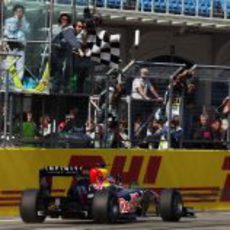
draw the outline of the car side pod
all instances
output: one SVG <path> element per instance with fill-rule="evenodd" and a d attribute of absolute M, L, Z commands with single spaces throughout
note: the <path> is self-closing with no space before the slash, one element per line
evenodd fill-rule
<path fill-rule="evenodd" d="M 173 189 L 166 189 L 161 192 L 160 196 L 159 209 L 159 213 L 163 221 L 175 222 L 179 221 L 183 214 L 183 203 L 181 195 L 179 192 Z"/>
<path fill-rule="evenodd" d="M 119 211 L 119 205 L 117 197 L 108 189 L 102 189 L 104 190 L 99 190 L 95 192 L 92 205 L 92 212 L 93 218 L 96 223 L 116 223 L 119 217 L 120 212 Z"/>
<path fill-rule="evenodd" d="M 35 189 L 27 189 L 29 190 L 25 190 L 22 194 L 21 200 L 19 208 L 20 216 L 23 221 L 27 223 L 43 223 L 46 217 L 45 212 L 45 208 L 44 203 L 42 197 L 40 194 L 39 190 Z"/>

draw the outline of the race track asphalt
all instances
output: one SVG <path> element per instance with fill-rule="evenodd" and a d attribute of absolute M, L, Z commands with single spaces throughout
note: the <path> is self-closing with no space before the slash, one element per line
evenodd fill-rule
<path fill-rule="evenodd" d="M 21 221 L 19 217 L 0 217 L 0 230 L 51 230 L 111 230 L 115 229 L 122 230 L 120 229 L 141 230 L 181 230 L 185 229 L 198 230 L 230 230 L 230 212 L 211 211 L 213 212 L 202 212 L 196 213 L 196 217 L 190 218 L 183 218 L 180 222 L 174 223 L 164 222 L 158 217 L 149 216 L 147 217 L 139 218 L 135 221 L 131 223 L 121 223 L 110 225 L 106 225 L 96 224 L 91 221 L 74 220 L 50 219 L 46 219 L 45 223 L 39 224 L 26 224 Z"/>

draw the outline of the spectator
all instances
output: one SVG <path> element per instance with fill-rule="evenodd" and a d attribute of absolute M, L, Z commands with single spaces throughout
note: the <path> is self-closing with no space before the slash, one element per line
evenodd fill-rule
<path fill-rule="evenodd" d="M 225 142 L 227 141 L 227 138 L 229 130 L 229 123 L 227 119 L 222 119 L 221 122 L 221 128 L 222 132 L 221 137 L 222 141 Z"/>
<path fill-rule="evenodd" d="M 149 92 L 160 101 L 162 101 L 162 99 L 157 92 L 154 87 L 151 83 L 149 79 L 148 80 L 149 70 L 146 68 L 141 68 L 140 71 L 140 76 L 134 79 L 132 85 L 132 93 L 131 95 L 133 99 L 136 99 L 151 100 L 151 97 L 148 96 Z"/>
<path fill-rule="evenodd" d="M 221 105 L 216 109 L 217 115 L 218 113 L 220 120 L 221 118 L 221 124 L 222 136 L 222 140 L 225 145 L 228 141 L 229 133 L 229 128 L 230 110 L 230 97 L 228 96 L 222 100 Z M 227 145 L 229 145 L 228 143 Z"/>
<path fill-rule="evenodd" d="M 119 128 L 118 123 L 115 119 L 115 118 L 111 116 L 109 117 L 108 118 L 108 129 L 106 133 L 105 139 L 106 143 L 106 147 L 109 148 L 116 148 L 120 147 L 121 143 L 121 141 L 119 133 Z"/>
<path fill-rule="evenodd" d="M 212 138 L 212 133 L 211 128 L 209 122 L 209 116 L 206 114 L 201 114 L 199 118 L 199 122 L 196 128 L 195 129 L 193 137 L 197 142 L 194 144 L 199 148 L 209 148 Z"/>
<path fill-rule="evenodd" d="M 222 102 L 222 113 L 223 117 L 228 117 L 228 116 L 230 113 L 230 97 L 226 97 Z"/>
<path fill-rule="evenodd" d="M 80 47 L 74 56 L 74 69 L 73 78 L 76 74 L 77 82 L 74 84 L 78 84 L 74 87 L 77 88 L 75 92 L 82 93 L 84 92 L 85 80 L 88 77 L 89 73 L 89 57 L 86 57 L 85 51 L 86 49 L 87 43 L 86 45 L 87 35 L 86 26 L 84 21 L 82 20 L 78 20 L 74 25 L 74 27 L 76 35 L 76 40 L 80 43 Z"/>
<path fill-rule="evenodd" d="M 120 120 L 119 127 L 119 132 L 120 140 L 121 144 L 120 142 L 121 147 L 125 148 L 129 148 L 131 147 L 129 138 L 128 133 L 128 122 L 125 120 L 121 121 Z"/>
<path fill-rule="evenodd" d="M 28 146 L 34 146 L 34 142 L 38 135 L 38 132 L 37 127 L 34 121 L 33 120 L 33 116 L 31 112 L 26 112 L 25 115 L 24 120 L 22 124 L 22 139 L 26 144 Z"/>
<path fill-rule="evenodd" d="M 182 93 L 185 93 L 185 96 L 194 96 L 195 91 L 197 87 L 198 80 L 196 76 L 195 77 L 195 72 L 193 68 L 189 69 L 183 69 L 179 74 L 175 76 L 172 83 L 173 87 L 173 91 L 176 96 L 182 96 Z"/>
<path fill-rule="evenodd" d="M 60 123 L 58 125 L 58 132 L 63 132 L 66 125 L 66 123 L 67 121 L 65 116 L 65 120 L 60 121 Z"/>
<path fill-rule="evenodd" d="M 68 115 L 67 114 L 65 125 L 63 131 L 66 132 L 73 131 L 71 132 L 76 131 L 83 131 L 83 129 L 78 117 L 78 109 L 76 108 L 72 109 L 71 109 Z"/>
<path fill-rule="evenodd" d="M 97 148 L 101 148 L 103 145 L 104 132 L 104 128 L 103 124 L 97 124 L 95 127 L 95 132 L 94 147 Z"/>
<path fill-rule="evenodd" d="M 51 134 L 51 126 L 50 117 L 47 115 L 45 115 L 41 117 L 40 120 L 40 124 L 39 131 L 40 135 L 44 137 L 50 134 Z"/>
<path fill-rule="evenodd" d="M 22 79 L 24 75 L 25 57 L 25 53 L 26 41 L 29 35 L 30 31 L 30 25 L 25 16 L 25 9 L 23 5 L 17 4 L 13 7 L 13 17 L 11 17 L 5 20 L 4 31 L 4 36 L 8 41 L 9 50 L 13 53 L 17 55 L 17 60 L 15 64 L 16 66 L 17 73 L 20 79 Z M 12 60 L 8 58 L 6 60 L 6 65 L 11 65 Z"/>
<path fill-rule="evenodd" d="M 82 20 L 78 20 L 78 22 L 77 20 L 73 26 L 74 26 L 77 42 L 78 41 L 80 44 L 80 48 L 78 50 L 79 56 L 84 57 L 85 53 L 84 54 L 84 49 L 86 44 L 84 43 L 86 43 L 87 33 L 85 28 L 86 26 L 84 21 Z"/>
<path fill-rule="evenodd" d="M 123 94 L 124 96 L 125 91 L 124 84 L 120 81 L 118 80 L 114 85 L 109 87 L 109 93 L 110 91 L 109 98 L 109 111 L 115 116 L 119 115 L 118 114 L 119 107 L 120 105 L 120 101 Z"/>
<path fill-rule="evenodd" d="M 131 96 L 134 100 L 131 101 L 132 112 L 131 116 L 132 116 L 131 120 L 135 122 L 132 122 L 132 133 L 131 138 L 135 138 L 138 142 L 142 141 L 145 136 L 146 133 L 147 123 L 144 122 L 150 114 L 151 114 L 155 113 L 156 109 L 156 104 L 151 101 L 153 95 L 160 103 L 162 101 L 162 99 L 159 95 L 150 81 L 148 77 L 149 76 L 149 72 L 148 68 L 140 68 L 140 76 L 136 77 L 133 81 L 132 84 L 132 89 Z M 137 117 L 141 110 L 141 114 L 142 119 L 138 122 Z M 135 126 L 139 125 L 140 127 L 138 128 Z M 142 123 L 140 125 L 139 122 L 140 122 Z"/>
<path fill-rule="evenodd" d="M 86 135 L 90 137 L 93 143 L 95 139 L 95 125 L 93 120 L 89 120 L 88 122 L 87 120 L 85 127 L 85 131 Z"/>
<path fill-rule="evenodd" d="M 52 90 L 55 92 L 66 92 L 69 81 L 69 77 L 72 76 L 73 72 L 73 51 L 77 51 L 80 47 L 80 44 L 75 35 L 75 31 L 72 25 L 71 24 L 71 19 L 70 15 L 66 13 L 62 13 L 59 18 L 58 23 L 59 21 L 59 27 L 60 28 L 56 29 L 57 33 L 56 36 L 52 39 L 52 43 L 53 47 L 52 52 L 51 74 L 53 78 L 53 86 Z"/>
<path fill-rule="evenodd" d="M 198 79 L 195 75 L 195 72 L 193 68 L 189 69 L 182 69 L 181 72 L 174 77 L 171 84 L 168 87 L 168 89 L 165 94 L 166 110 L 166 115 L 169 119 L 169 112 L 170 110 L 169 105 L 170 107 L 169 100 L 169 92 L 172 86 L 173 92 L 172 90 L 173 94 L 171 100 L 171 110 L 172 116 L 176 115 L 176 116 L 180 115 L 182 100 L 183 98 L 184 102 L 185 108 L 194 105 L 195 95 L 197 87 Z"/>
<path fill-rule="evenodd" d="M 144 141 L 149 144 L 150 147 L 155 149 L 159 148 L 160 141 L 163 139 L 165 140 L 167 139 L 168 129 L 165 125 L 165 120 L 163 119 L 158 119 L 160 120 L 154 119 L 149 125 L 148 129 L 147 130 L 147 135 Z"/>
<path fill-rule="evenodd" d="M 171 135 L 171 147 L 174 148 L 180 148 L 182 139 L 183 131 L 182 126 L 181 128 L 180 123 L 179 116 L 174 116 L 172 120 L 171 121 L 171 131 L 170 129 Z"/>
<path fill-rule="evenodd" d="M 141 115 L 142 114 L 138 114 L 135 119 L 134 122 L 134 137 L 137 138 L 140 136 L 140 129 L 143 123 L 143 119 Z"/>
<path fill-rule="evenodd" d="M 223 142 L 224 134 L 224 130 L 222 130 L 222 125 L 221 127 L 222 123 L 221 120 L 217 119 L 216 118 L 213 122 L 212 120 L 211 127 L 212 136 L 213 144 L 213 148 L 216 149 L 222 149 L 224 146 Z"/>

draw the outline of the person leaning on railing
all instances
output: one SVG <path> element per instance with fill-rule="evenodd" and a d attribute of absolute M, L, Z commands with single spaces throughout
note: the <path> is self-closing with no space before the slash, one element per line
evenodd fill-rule
<path fill-rule="evenodd" d="M 86 43 L 87 38 L 87 34 L 86 25 L 84 20 L 77 20 L 73 25 L 75 32 L 76 39 L 79 43 L 80 44 L 80 48 L 75 52 L 73 53 L 75 54 L 73 60 L 73 74 L 72 78 L 74 77 L 76 78 L 75 82 L 72 83 L 75 84 L 70 86 L 70 90 L 74 92 L 75 93 L 84 93 L 85 83 L 86 78 L 88 77 L 89 71 L 88 58 L 86 57 L 85 48 L 86 50 L 87 41 Z"/>
<path fill-rule="evenodd" d="M 73 52 L 80 48 L 80 42 L 76 38 L 74 29 L 71 23 L 72 23 L 71 16 L 66 13 L 61 13 L 58 20 L 59 25 L 55 30 L 56 34 L 52 40 L 52 52 L 51 74 L 53 78 L 53 89 L 52 87 L 53 92 L 68 92 L 68 85 L 70 76 L 72 76 L 73 72 Z"/>
<path fill-rule="evenodd" d="M 146 68 L 141 68 L 140 71 L 140 76 L 135 78 L 133 81 L 132 86 L 132 91 L 131 95 L 133 99 L 141 100 L 151 100 L 151 97 L 148 96 L 149 93 L 153 96 L 160 101 L 164 100 L 159 95 L 152 84 L 151 83 L 148 77 L 149 75 L 149 70 Z"/>

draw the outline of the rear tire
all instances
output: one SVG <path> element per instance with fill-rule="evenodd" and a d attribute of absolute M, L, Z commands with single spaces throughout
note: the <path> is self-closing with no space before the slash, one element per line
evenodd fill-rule
<path fill-rule="evenodd" d="M 92 212 L 94 221 L 98 223 L 116 223 L 118 219 L 119 215 L 119 206 L 117 197 L 110 191 L 105 189 L 106 190 L 102 190 L 96 191 L 94 197 L 92 205 Z"/>
<path fill-rule="evenodd" d="M 179 221 L 183 213 L 183 203 L 181 195 L 178 191 L 171 189 L 166 189 L 168 190 L 163 190 L 160 195 L 160 200 L 159 211 L 160 215 L 163 220 L 164 221 L 168 221 L 175 222 Z"/>
<path fill-rule="evenodd" d="M 22 195 L 22 196 L 19 209 L 22 220 L 27 223 L 43 223 L 46 217 L 45 212 L 45 206 L 42 198 L 39 193 L 39 190 L 35 189 L 28 189 L 30 190 L 25 190 Z"/>

